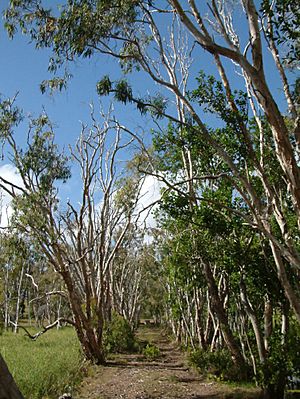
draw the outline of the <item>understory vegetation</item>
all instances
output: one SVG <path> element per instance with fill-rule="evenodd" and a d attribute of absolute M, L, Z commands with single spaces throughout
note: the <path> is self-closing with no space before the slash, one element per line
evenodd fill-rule
<path fill-rule="evenodd" d="M 4 332 L 0 337 L 0 351 L 25 398 L 29 399 L 52 398 L 57 398 L 64 393 L 72 393 L 77 384 L 80 382 L 84 374 L 83 358 L 81 348 L 73 328 L 66 327 L 58 330 L 52 330 L 35 341 L 31 341 L 21 330 L 17 335 L 10 332 Z M 36 329 L 29 328 L 30 333 L 34 333 Z"/>
<path fill-rule="evenodd" d="M 228 350 L 224 349 L 213 351 L 206 351 L 199 349 L 192 352 L 189 357 L 191 364 L 197 368 L 201 374 L 223 381 L 239 381 L 240 379 L 239 371 L 235 366 Z"/>
<path fill-rule="evenodd" d="M 11 331 L 2 331 L 0 338 L 0 351 L 6 362 L 18 386 L 26 399 L 55 398 L 65 393 L 71 394 L 75 392 L 77 386 L 82 380 L 84 376 L 89 375 L 91 363 L 85 361 L 76 333 L 72 327 L 62 327 L 58 329 L 52 329 L 35 340 L 30 339 L 21 327 L 19 333 L 15 334 Z M 127 353 L 141 353 L 146 360 L 156 360 L 160 355 L 159 348 L 150 341 L 138 338 L 126 320 L 118 314 L 114 313 L 109 327 L 105 329 L 105 348 L 107 355 Z M 32 327 L 25 327 L 30 334 L 34 335 L 38 330 Z"/>
<path fill-rule="evenodd" d="M 139 351 L 139 346 L 134 333 L 132 326 L 128 322 L 128 321 L 115 312 L 112 314 L 112 318 L 105 328 L 104 337 L 104 343 L 107 353 L 135 352 Z"/>
<path fill-rule="evenodd" d="M 155 360 L 160 357 L 161 353 L 160 354 L 160 349 L 155 345 L 152 343 L 147 343 L 145 347 L 143 348 L 142 352 L 146 359 L 151 360 Z"/>

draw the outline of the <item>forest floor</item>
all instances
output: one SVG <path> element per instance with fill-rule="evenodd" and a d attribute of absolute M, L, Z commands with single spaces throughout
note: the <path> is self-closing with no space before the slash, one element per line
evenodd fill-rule
<path fill-rule="evenodd" d="M 160 356 L 154 361 L 149 361 L 143 354 L 124 354 L 115 356 L 109 360 L 106 367 L 93 367 L 90 377 L 85 377 L 74 399 L 112 399 L 116 398 L 129 399 L 201 399 L 255 399 L 259 397 L 259 390 L 254 388 L 235 387 L 208 380 L 189 367 L 186 356 L 175 343 L 166 336 L 160 328 L 142 328 L 139 333 L 141 339 L 149 341 L 160 348 Z"/>

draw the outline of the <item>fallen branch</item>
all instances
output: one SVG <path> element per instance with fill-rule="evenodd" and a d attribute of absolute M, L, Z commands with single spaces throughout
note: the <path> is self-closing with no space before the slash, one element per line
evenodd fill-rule
<path fill-rule="evenodd" d="M 43 325 L 43 330 L 40 331 L 33 335 L 23 326 L 17 324 L 11 321 L 8 322 L 14 326 L 14 327 L 19 328 L 24 330 L 26 334 L 31 340 L 35 340 L 42 335 L 57 325 L 62 322 L 65 322 L 74 326 L 76 324 L 71 320 L 63 318 L 60 318 L 58 319 L 49 325 L 44 327 Z"/>

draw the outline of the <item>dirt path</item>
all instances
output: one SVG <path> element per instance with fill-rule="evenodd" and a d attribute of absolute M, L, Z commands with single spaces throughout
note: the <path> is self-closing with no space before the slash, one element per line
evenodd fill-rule
<path fill-rule="evenodd" d="M 228 399 L 233 398 L 238 399 L 253 399 L 258 397 L 257 391 L 250 389 L 234 389 L 224 385 L 207 381 L 194 371 L 189 369 L 185 356 L 159 329 L 143 329 L 143 338 L 157 345 L 160 349 L 161 356 L 155 361 L 150 362 L 142 354 L 136 354 L 120 355 L 108 361 L 107 367 L 98 367 L 93 369 L 92 375 L 84 380 L 75 398 L 76 399 L 111 399 L 115 398 L 132 399 L 155 399 L 159 398 L 172 399 L 198 399 L 203 398 Z"/>

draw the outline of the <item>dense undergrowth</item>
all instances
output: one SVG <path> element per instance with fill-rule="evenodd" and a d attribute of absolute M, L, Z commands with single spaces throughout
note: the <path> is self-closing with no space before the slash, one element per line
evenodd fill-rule
<path fill-rule="evenodd" d="M 200 349 L 194 351 L 189 354 L 189 358 L 191 365 L 197 368 L 201 374 L 222 381 L 241 381 L 240 371 L 234 364 L 231 356 L 229 351 L 225 349 L 222 349 L 214 351 L 208 351 Z"/>

